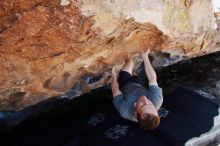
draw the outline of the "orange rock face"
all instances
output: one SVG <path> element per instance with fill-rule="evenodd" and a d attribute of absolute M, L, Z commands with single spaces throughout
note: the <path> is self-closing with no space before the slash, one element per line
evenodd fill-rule
<path fill-rule="evenodd" d="M 79 9 L 73 3 L 64 7 L 59 4 L 59 1 L 41 0 L 33 0 L 35 1 L 24 0 L 13 2 L 9 0 L 4 0 L 0 2 L 0 110 L 20 110 L 26 107 L 60 94 L 65 93 L 73 87 L 81 88 L 77 91 L 77 95 L 85 93 L 94 88 L 108 83 L 110 78 L 109 71 L 114 64 L 122 64 L 125 59 L 131 56 L 149 48 L 155 51 L 160 50 L 163 43 L 167 40 L 167 36 L 165 35 L 153 25 L 149 23 L 140 24 L 134 21 L 134 19 L 123 20 L 123 24 L 117 27 L 119 33 L 115 36 L 104 36 L 100 34 L 100 30 L 92 28 L 94 21 L 93 17 L 86 17 L 82 15 Z M 92 77 L 97 77 L 98 81 L 94 83 L 90 83 Z"/>

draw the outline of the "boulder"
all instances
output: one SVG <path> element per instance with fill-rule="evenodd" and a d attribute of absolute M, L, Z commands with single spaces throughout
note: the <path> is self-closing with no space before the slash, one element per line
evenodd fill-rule
<path fill-rule="evenodd" d="M 136 69 L 141 63 L 140 52 L 151 49 L 153 60 L 153 65 L 156 67 L 166 66 L 181 60 L 199 56 L 220 50 L 218 36 L 217 20 L 218 14 L 214 15 L 212 1 L 206 0 L 171 0 L 121 0 L 117 1 L 113 0 L 107 0 L 103 1 L 97 0 L 77 0 L 79 1 L 69 0 L 21 0 L 17 1 L 5 0 L 0 0 L 0 111 L 19 111 L 26 107 L 65 93 L 72 90 L 71 98 L 84 94 L 95 88 L 108 84 L 111 77 L 110 70 L 114 64 L 119 70 L 126 58 L 134 57 Z"/>

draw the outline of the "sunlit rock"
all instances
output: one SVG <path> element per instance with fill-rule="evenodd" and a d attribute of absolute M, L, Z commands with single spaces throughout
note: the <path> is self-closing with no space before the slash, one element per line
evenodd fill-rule
<path fill-rule="evenodd" d="M 70 98 L 75 97 L 88 92 L 92 89 L 108 84 L 111 76 L 110 71 L 112 66 L 116 65 L 119 70 L 123 64 L 125 59 L 131 57 L 135 57 L 136 69 L 140 64 L 141 59 L 138 54 L 147 49 L 152 49 L 153 63 L 154 67 L 166 66 L 181 60 L 202 55 L 220 50 L 218 46 L 219 38 L 217 27 L 219 18 L 217 14 L 214 15 L 212 1 L 206 0 L 186 0 L 182 1 L 172 0 L 119 0 L 121 1 L 107 0 L 103 1 L 97 0 L 81 0 L 77 1 L 65 0 L 23 0 L 19 1 L 1 0 L 0 5 L 0 110 L 4 111 L 13 110 L 20 110 L 28 106 L 33 105 L 57 95 L 62 95 L 67 92 L 70 92 Z"/>

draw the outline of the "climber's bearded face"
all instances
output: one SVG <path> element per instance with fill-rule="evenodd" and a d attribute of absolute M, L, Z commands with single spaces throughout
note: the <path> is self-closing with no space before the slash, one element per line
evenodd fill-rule
<path fill-rule="evenodd" d="M 155 107 L 151 101 L 146 98 L 148 97 L 144 96 L 140 96 L 136 102 L 134 106 L 135 106 L 136 112 L 137 113 L 138 113 L 141 117 L 143 120 L 147 114 L 152 114 L 156 116 L 158 116 L 158 113 Z"/>

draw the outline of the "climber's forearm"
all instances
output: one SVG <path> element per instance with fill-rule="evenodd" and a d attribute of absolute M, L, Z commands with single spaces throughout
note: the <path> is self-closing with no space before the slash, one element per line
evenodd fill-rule
<path fill-rule="evenodd" d="M 117 76 L 112 76 L 111 85 L 113 97 L 117 97 L 116 96 L 121 94 L 121 91 L 119 89 L 119 85 L 117 80 Z"/>
<path fill-rule="evenodd" d="M 154 85 L 158 86 L 157 81 L 157 76 L 155 71 L 151 64 L 148 56 L 146 56 L 143 58 L 145 69 L 145 70 L 149 83 L 149 85 Z"/>

